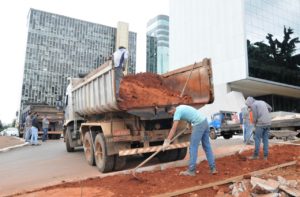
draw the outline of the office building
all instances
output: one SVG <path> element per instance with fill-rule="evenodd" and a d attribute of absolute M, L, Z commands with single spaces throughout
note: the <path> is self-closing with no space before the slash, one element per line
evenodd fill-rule
<path fill-rule="evenodd" d="M 33 103 L 43 103 L 55 107 L 57 99 L 62 99 L 65 94 L 66 88 L 68 84 L 67 77 L 77 77 L 81 73 L 87 73 L 104 63 L 113 53 L 117 47 L 117 43 L 127 43 L 130 57 L 128 61 L 128 73 L 135 73 L 136 61 L 136 33 L 132 32 L 125 32 L 127 37 L 127 42 L 123 35 L 121 40 L 122 33 L 118 33 L 118 28 L 101 25 L 60 15 L 46 12 L 34 9 L 30 9 L 28 16 L 28 30 L 26 54 L 25 61 L 20 109 L 22 110 L 24 106 Z"/>
<path fill-rule="evenodd" d="M 151 19 L 147 24 L 147 36 L 155 37 L 157 42 L 157 44 L 156 55 L 155 54 L 151 54 L 151 47 L 153 46 L 147 46 L 147 68 L 154 67 L 156 66 L 156 71 L 159 75 L 160 74 L 167 72 L 169 69 L 169 17 L 165 15 L 159 15 Z M 152 64 L 152 60 L 148 60 L 148 58 L 152 58 L 154 57 L 156 56 L 156 65 Z M 150 40 L 148 43 L 148 37 L 147 40 L 147 45 L 151 44 L 155 45 L 154 41 L 150 42 Z"/>
<path fill-rule="evenodd" d="M 157 38 L 152 36 L 147 36 L 147 41 L 146 48 L 147 46 L 146 53 L 147 53 L 146 58 L 146 71 L 148 72 L 157 73 Z"/>
<path fill-rule="evenodd" d="M 300 45 L 299 41 L 300 33 L 300 0 L 235 0 L 229 1 L 207 0 L 188 0 L 184 1 L 178 0 L 171 0 L 170 5 L 170 65 L 173 65 L 172 69 L 198 61 L 205 57 L 211 58 L 213 67 L 213 76 L 215 87 L 216 101 L 223 99 L 220 95 L 224 95 L 229 92 L 234 91 L 242 92 L 245 97 L 250 96 L 267 101 L 272 106 L 274 111 L 287 111 L 300 112 Z"/>

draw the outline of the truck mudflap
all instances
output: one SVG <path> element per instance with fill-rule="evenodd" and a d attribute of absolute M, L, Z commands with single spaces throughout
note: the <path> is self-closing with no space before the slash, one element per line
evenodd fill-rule
<path fill-rule="evenodd" d="M 134 155 L 145 153 L 154 152 L 158 151 L 163 146 L 154 146 L 150 147 L 138 148 L 132 149 L 120 150 L 119 152 L 119 156 L 123 156 Z M 167 149 L 167 150 L 183 148 L 188 147 L 190 143 L 188 142 L 185 142 L 181 143 L 171 144 Z"/>

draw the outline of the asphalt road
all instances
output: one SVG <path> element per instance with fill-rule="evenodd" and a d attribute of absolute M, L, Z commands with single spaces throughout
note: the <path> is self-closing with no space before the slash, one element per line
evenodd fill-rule
<path fill-rule="evenodd" d="M 95 166 L 89 166 L 85 160 L 83 152 L 83 149 L 78 149 L 73 153 L 67 153 L 64 142 L 61 138 L 60 140 L 50 140 L 39 146 L 33 146 L 29 145 L 21 148 L 11 150 L 7 152 L 0 153 L 0 196 L 4 196 L 6 195 L 33 189 L 48 185 L 56 184 L 65 181 L 75 180 L 98 176 L 100 173 Z M 242 136 L 236 136 L 229 140 L 225 140 L 221 137 L 212 141 L 212 146 L 215 147 L 230 147 L 229 146 L 242 144 Z M 145 159 L 135 157 L 128 160 L 127 168 L 131 168 L 136 166 Z M 158 163 L 158 161 L 154 160 L 147 165 L 149 165 Z"/>

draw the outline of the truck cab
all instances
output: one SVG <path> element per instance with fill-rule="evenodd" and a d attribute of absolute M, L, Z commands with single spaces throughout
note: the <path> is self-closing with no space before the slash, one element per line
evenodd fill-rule
<path fill-rule="evenodd" d="M 211 116 L 211 121 L 209 122 L 210 132 L 210 137 L 211 139 L 215 139 L 219 136 L 223 136 L 226 139 L 230 139 L 234 134 L 242 132 L 237 115 L 237 112 L 231 111 L 219 111 Z"/>

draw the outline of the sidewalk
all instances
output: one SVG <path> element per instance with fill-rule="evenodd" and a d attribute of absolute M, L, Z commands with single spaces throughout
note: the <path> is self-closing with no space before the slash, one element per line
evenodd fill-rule
<path fill-rule="evenodd" d="M 16 147 L 21 147 L 27 144 L 24 139 L 18 137 L 10 136 L 0 136 L 0 153 L 3 152 L 5 152 L 11 149 L 18 148 Z"/>

